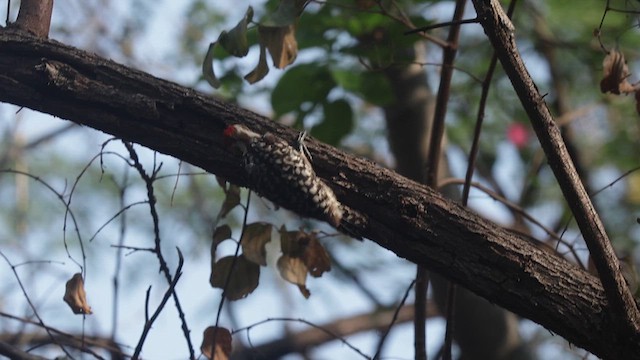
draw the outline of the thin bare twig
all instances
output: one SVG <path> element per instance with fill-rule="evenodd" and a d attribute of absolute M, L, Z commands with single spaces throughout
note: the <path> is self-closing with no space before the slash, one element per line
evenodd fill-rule
<path fill-rule="evenodd" d="M 122 348 L 126 348 L 129 346 L 113 341 L 106 343 L 99 338 L 86 337 L 82 340 L 78 338 L 85 335 L 77 336 L 40 323 L 40 322 L 26 318 L 20 317 L 0 311 L 0 316 L 9 319 L 36 326 L 50 332 L 56 336 L 56 340 L 69 344 L 74 347 L 79 348 L 72 343 L 74 342 L 79 343 L 83 342 L 87 346 L 103 349 L 110 352 L 115 360 L 125 356 L 123 352 Z M 93 355 L 93 352 L 86 348 L 81 350 Z"/>
<path fill-rule="evenodd" d="M 147 336 L 153 324 L 165 307 L 167 302 L 171 296 L 175 296 L 175 287 L 182 274 L 182 268 L 184 264 L 184 258 L 179 248 L 176 248 L 178 253 L 179 261 L 176 271 L 176 273 L 169 285 L 160 303 L 153 314 L 149 317 L 148 310 L 148 306 L 145 306 L 145 322 L 144 327 L 137 345 L 132 356 L 132 359 L 138 359 Z M 149 302 L 150 286 L 146 296 L 146 305 Z"/>
<path fill-rule="evenodd" d="M 148 201 L 151 215 L 153 221 L 154 233 L 155 253 L 160 265 L 160 270 L 164 275 L 168 283 L 172 284 L 175 279 L 171 274 L 161 249 L 161 241 L 159 225 L 160 222 L 156 207 L 156 201 L 153 184 L 159 171 L 161 170 L 162 164 L 156 167 L 154 162 L 154 167 L 151 175 L 148 175 L 140 163 L 136 152 L 131 143 L 123 141 L 124 145 L 128 151 L 134 167 L 138 172 L 146 184 Z M 181 321 L 181 327 L 185 339 L 187 343 L 190 354 L 190 359 L 195 360 L 195 352 L 191 341 L 190 334 L 186 321 L 186 318 L 177 293 L 173 287 L 170 287 L 171 293 L 173 297 L 175 306 Z M 178 249 L 179 256 L 182 257 L 182 255 Z"/>
<path fill-rule="evenodd" d="M 410 283 L 410 284 L 407 288 L 402 299 L 398 304 L 394 313 L 392 320 L 387 328 L 380 338 L 376 351 L 373 357 L 374 360 L 379 359 L 383 346 L 392 328 L 395 324 L 398 318 L 399 313 L 402 308 L 406 302 L 411 291 L 415 284 L 415 280 Z"/>
<path fill-rule="evenodd" d="M 121 247 L 124 243 L 127 224 L 126 214 L 124 212 L 121 218 L 118 239 L 118 247 L 115 254 L 115 262 L 114 273 L 112 279 L 113 290 L 112 301 L 112 320 L 111 339 L 115 341 L 117 333 L 117 322 L 119 314 L 119 295 L 120 291 L 119 282 L 122 266 L 122 249 Z M 120 207 L 123 208 L 125 203 L 125 198 L 129 175 L 129 167 L 125 167 L 121 186 L 119 186 L 119 191 L 118 195 Z"/>
<path fill-rule="evenodd" d="M 65 213 L 69 215 L 74 226 L 82 256 L 83 259 L 82 264 L 75 259 L 71 254 L 66 240 L 66 215 L 63 227 L 63 242 L 68 258 L 82 270 L 83 272 L 86 267 L 86 259 L 82 237 L 80 233 L 78 224 L 75 215 L 69 206 L 69 204 L 65 199 L 63 193 L 60 193 L 44 180 L 39 177 L 29 173 L 17 170 L 9 169 L 2 169 L 0 173 L 11 173 L 26 176 L 43 185 L 53 193 L 63 204 L 65 208 Z"/>
<path fill-rule="evenodd" d="M 110 223 L 121 215 L 124 216 L 125 212 L 129 209 L 135 206 L 140 205 L 147 204 L 149 200 L 144 200 L 146 201 L 140 201 L 129 204 L 122 207 L 121 209 L 102 225 L 96 231 L 89 240 L 89 242 L 92 242 L 103 229 L 110 224 Z"/>
<path fill-rule="evenodd" d="M 485 114 L 485 110 L 491 83 L 498 59 L 495 50 L 492 55 L 488 69 L 484 79 L 482 82 L 482 88 L 474 132 L 471 149 L 469 153 L 467 170 L 465 177 L 465 183 L 463 187 L 462 200 L 463 205 L 467 206 L 471 180 L 473 176 L 476 161 L 479 148 L 479 143 L 480 135 Z M 507 15 L 510 19 L 515 9 L 516 0 L 512 0 L 509 6 Z"/>
<path fill-rule="evenodd" d="M 445 127 L 445 121 L 453 71 L 453 64 L 456 56 L 461 24 L 459 23 L 462 19 L 466 2 L 462 0 L 457 0 L 452 21 L 447 40 L 447 45 L 443 50 L 443 64 L 436 102 L 427 159 L 426 184 L 432 187 L 437 186 L 438 178 L 438 171 L 441 157 L 442 143 Z M 426 270 L 418 264 L 416 279 L 416 312 L 414 328 L 416 335 L 416 359 L 422 360 L 426 358 L 426 317 L 424 313 L 426 306 L 427 277 Z M 449 298 L 447 316 L 447 323 L 453 325 L 453 298 Z M 451 348 L 452 338 L 452 331 L 445 331 L 445 348 Z M 450 294 L 454 295 L 453 289 Z M 451 330 L 448 325 L 447 330 Z"/>
<path fill-rule="evenodd" d="M 420 32 L 424 32 L 438 28 L 451 26 L 456 25 L 469 24 L 474 23 L 478 23 L 478 17 L 471 19 L 466 19 L 458 21 L 443 22 L 431 25 L 410 30 L 405 32 L 404 35 L 412 34 Z"/>
<path fill-rule="evenodd" d="M 6 256 L 2 250 L 0 250 L 0 255 L 10 267 L 23 294 L 35 316 L 38 320 L 39 325 L 46 331 L 49 337 L 53 343 L 58 345 L 60 348 L 68 357 L 73 358 L 73 357 L 63 345 L 57 342 L 48 326 L 45 325 L 44 321 L 39 314 L 37 307 L 33 303 L 30 297 L 27 292 L 25 287 L 21 280 L 21 279 L 10 259 Z"/>
<path fill-rule="evenodd" d="M 245 211 L 243 220 L 242 229 L 241 235 L 236 247 L 234 255 L 223 287 L 223 291 L 216 315 L 216 318 L 214 330 L 212 338 L 211 352 L 212 356 L 211 360 L 215 360 L 215 356 L 216 352 L 215 350 L 216 342 L 221 314 L 225 300 L 225 293 L 230 283 L 235 266 L 237 262 L 238 257 L 247 223 L 250 202 L 251 200 L 251 191 L 249 191 L 247 197 L 247 202 L 244 211 Z"/>

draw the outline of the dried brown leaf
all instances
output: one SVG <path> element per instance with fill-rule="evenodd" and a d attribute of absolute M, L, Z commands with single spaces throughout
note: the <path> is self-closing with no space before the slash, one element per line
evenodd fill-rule
<path fill-rule="evenodd" d="M 325 249 L 315 236 L 309 234 L 309 240 L 302 256 L 302 259 L 306 266 L 311 276 L 316 277 L 320 277 L 323 273 L 331 270 L 331 261 L 329 255 Z"/>
<path fill-rule="evenodd" d="M 231 230 L 229 226 L 225 224 L 218 227 L 215 230 L 212 237 L 213 242 L 216 246 L 220 244 L 221 242 L 230 238 L 231 238 Z"/>
<path fill-rule="evenodd" d="M 212 269 L 210 279 L 210 283 L 213 287 L 223 289 L 223 295 L 230 300 L 237 300 L 245 297 L 256 289 L 259 283 L 260 266 L 248 260 L 244 255 L 240 255 L 234 262 L 234 256 L 228 256 L 223 258 L 212 264 Z M 227 278 L 229 278 L 228 284 L 226 288 Z"/>
<path fill-rule="evenodd" d="M 313 277 L 320 277 L 323 273 L 331 270 L 331 262 L 328 254 L 314 233 L 306 233 L 302 231 L 287 231 L 283 226 L 280 230 L 281 240 L 281 250 L 284 255 L 296 258 L 301 258 L 310 273 Z"/>
<path fill-rule="evenodd" d="M 219 244 L 224 241 L 231 238 L 231 230 L 229 226 L 225 224 L 216 228 L 213 234 L 212 239 L 211 251 L 211 255 L 212 265 L 216 258 L 216 251 Z"/>
<path fill-rule="evenodd" d="M 232 349 L 232 336 L 228 328 L 209 326 L 203 333 L 203 339 L 200 350 L 205 357 L 212 360 L 212 350 L 215 348 L 214 352 L 216 360 L 228 360 Z"/>
<path fill-rule="evenodd" d="M 287 231 L 283 226 L 280 230 L 281 251 L 283 255 L 287 255 L 293 257 L 300 257 L 303 255 L 305 247 L 303 243 L 303 239 L 308 235 L 302 231 Z"/>
<path fill-rule="evenodd" d="M 220 217 L 223 218 L 234 208 L 240 204 L 240 187 L 233 184 L 229 184 L 228 188 L 223 188 L 226 196 L 220 210 Z"/>
<path fill-rule="evenodd" d="M 84 287 L 84 282 L 81 273 L 77 273 L 72 276 L 72 278 L 66 282 L 66 290 L 63 299 L 69 306 L 72 310 L 74 314 L 92 314 L 91 308 L 88 304 L 86 298 L 86 293 Z"/>
<path fill-rule="evenodd" d="M 611 50 L 603 60 L 603 78 L 600 83 L 601 92 L 605 93 L 610 92 L 614 94 L 619 94 L 623 93 L 625 94 L 633 92 L 636 90 L 635 86 L 628 82 L 628 79 L 631 74 L 628 67 L 623 53 L 616 50 Z"/>
<path fill-rule="evenodd" d="M 258 28 L 260 44 L 268 49 L 273 61 L 275 67 L 281 69 L 294 62 L 297 56 L 298 50 L 297 42 L 295 38 L 295 25 L 282 26 L 266 26 L 260 25 Z"/>
<path fill-rule="evenodd" d="M 266 266 L 266 244 L 271 241 L 272 225 L 267 223 L 253 223 L 245 226 L 242 237 L 241 242 L 244 256 L 249 260 L 259 265 Z"/>

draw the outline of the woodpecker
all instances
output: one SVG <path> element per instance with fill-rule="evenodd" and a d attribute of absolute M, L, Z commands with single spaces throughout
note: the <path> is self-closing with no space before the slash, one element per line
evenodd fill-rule
<path fill-rule="evenodd" d="M 245 171 L 252 188 L 260 195 L 276 203 L 305 217 L 310 217 L 325 221 L 340 230 L 357 238 L 361 238 L 355 232 L 353 226 L 363 222 L 362 216 L 340 203 L 332 189 L 320 178 L 316 174 L 311 163 L 311 157 L 304 143 L 304 133 L 299 136 L 295 147 L 271 133 L 261 135 L 254 132 L 242 125 L 235 124 L 227 127 L 223 134 L 226 139 L 230 139 L 242 152 Z"/>

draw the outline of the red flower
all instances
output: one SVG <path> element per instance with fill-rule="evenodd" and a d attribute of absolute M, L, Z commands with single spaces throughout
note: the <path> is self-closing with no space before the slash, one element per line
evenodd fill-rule
<path fill-rule="evenodd" d="M 507 137 L 509 141 L 519 149 L 524 148 L 528 144 L 530 135 L 528 130 L 523 123 L 516 122 L 509 125 L 507 132 Z"/>

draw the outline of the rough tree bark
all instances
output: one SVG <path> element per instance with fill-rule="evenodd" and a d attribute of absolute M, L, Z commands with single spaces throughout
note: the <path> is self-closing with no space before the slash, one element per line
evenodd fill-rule
<path fill-rule="evenodd" d="M 439 273 L 493 302 L 541 324 L 571 342 L 604 358 L 640 359 L 640 333 L 621 332 L 613 319 L 602 287 L 597 279 L 573 265 L 538 248 L 527 240 L 484 219 L 457 204 L 445 199 L 432 190 L 380 167 L 370 161 L 353 156 L 311 139 L 307 142 L 317 171 L 333 188 L 342 202 L 366 215 L 368 223 L 359 229 L 364 236 L 402 257 Z M 223 144 L 222 131 L 228 124 L 241 123 L 258 132 L 269 131 L 288 140 L 294 141 L 297 133 L 256 114 L 177 85 L 53 41 L 44 40 L 14 32 L 0 31 L 0 100 L 47 113 L 85 125 L 186 161 L 241 185 L 247 185 L 243 180 L 241 162 Z"/>

